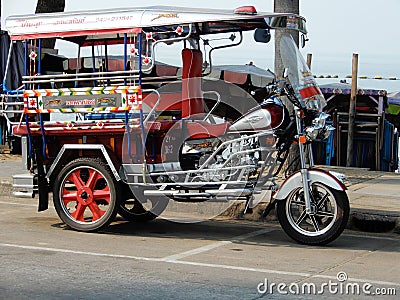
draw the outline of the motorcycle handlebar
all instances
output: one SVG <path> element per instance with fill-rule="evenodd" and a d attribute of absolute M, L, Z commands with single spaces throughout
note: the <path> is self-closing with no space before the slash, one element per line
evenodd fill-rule
<path fill-rule="evenodd" d="M 262 87 L 264 88 L 259 88 L 252 91 L 249 93 L 258 101 L 262 101 L 268 97 L 270 93 L 270 91 L 268 87 Z"/>
<path fill-rule="evenodd" d="M 290 102 L 291 102 L 296 106 L 301 107 L 301 105 L 299 101 L 296 96 L 295 92 L 292 86 L 285 81 L 287 80 L 280 80 L 282 81 L 273 82 L 273 83 L 261 88 L 257 88 L 249 93 L 258 101 L 262 101 L 262 100 L 267 98 L 273 94 L 280 96 L 287 96 Z"/>
<path fill-rule="evenodd" d="M 251 95 L 254 96 L 258 97 L 259 96 L 266 93 L 267 91 L 267 87 L 262 87 L 264 88 L 259 88 L 252 91 L 251 90 Z"/>

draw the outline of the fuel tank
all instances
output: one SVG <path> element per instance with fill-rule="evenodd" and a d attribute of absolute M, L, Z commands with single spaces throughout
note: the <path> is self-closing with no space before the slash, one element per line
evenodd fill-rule
<path fill-rule="evenodd" d="M 284 127 L 287 123 L 289 119 L 289 115 L 287 110 L 278 97 L 273 97 L 266 100 L 259 105 L 248 112 L 243 116 L 234 122 L 228 129 L 228 131 L 255 131 L 272 129 L 273 130 Z"/>

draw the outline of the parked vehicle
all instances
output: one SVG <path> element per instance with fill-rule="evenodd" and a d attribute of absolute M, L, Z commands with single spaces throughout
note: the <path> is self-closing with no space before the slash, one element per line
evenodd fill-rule
<path fill-rule="evenodd" d="M 14 185 L 19 188 L 19 195 L 39 193 L 39 211 L 47 210 L 50 192 L 59 218 L 71 228 L 84 232 L 102 230 L 113 221 L 117 213 L 131 221 L 144 221 L 156 218 L 172 203 L 207 203 L 246 200 L 246 212 L 253 206 L 254 198 L 266 190 L 272 190 L 273 194 L 265 214 L 277 206 L 277 215 L 284 231 L 293 239 L 304 244 L 317 245 L 329 243 L 338 237 L 344 229 L 349 215 L 349 203 L 341 176 L 314 168 L 311 150 L 311 141 L 328 138 L 333 128 L 325 123 L 329 116 L 322 112 L 325 100 L 292 38 L 285 34 L 279 43 L 282 59 L 286 69 L 285 80 L 275 82 L 250 94 L 233 92 L 235 85 L 204 79 L 212 71 L 214 51 L 242 44 L 244 32 L 253 31 L 256 42 L 267 43 L 270 39 L 270 29 L 290 28 L 306 34 L 304 18 L 292 14 L 258 13 L 254 7 L 241 7 L 234 11 L 190 9 L 167 7 L 151 7 L 125 10 L 78 12 L 11 17 L 5 21 L 12 40 L 25 40 L 24 112 L 25 120 L 13 128 L 14 134 L 23 136 L 26 146 L 23 157 L 31 175 L 14 177 Z M 55 38 L 75 44 L 79 51 L 76 59 L 61 58 L 65 69 L 48 71 L 44 68 L 41 58 L 46 50 L 42 46 L 45 40 Z M 183 46 L 181 74 L 168 73 L 172 66 L 158 65 L 157 45 L 179 43 Z M 274 181 L 288 156 L 289 147 L 296 142 L 299 148 L 301 169 L 287 177 L 280 186 Z M 120 50 L 121 60 L 111 61 L 109 53 Z M 289 110 L 281 101 L 285 97 L 295 108 Z M 91 58 L 82 58 L 81 51 L 91 52 Z"/>

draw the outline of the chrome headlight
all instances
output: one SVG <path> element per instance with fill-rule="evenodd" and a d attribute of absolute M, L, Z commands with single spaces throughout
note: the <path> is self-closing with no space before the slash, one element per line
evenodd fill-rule
<path fill-rule="evenodd" d="M 312 125 L 307 127 L 305 130 L 307 138 L 311 141 L 316 140 L 324 140 L 328 138 L 331 133 L 335 129 L 333 126 L 326 124 L 326 120 L 331 116 L 323 112 L 322 112 L 318 114 L 318 116 L 312 121 Z"/>

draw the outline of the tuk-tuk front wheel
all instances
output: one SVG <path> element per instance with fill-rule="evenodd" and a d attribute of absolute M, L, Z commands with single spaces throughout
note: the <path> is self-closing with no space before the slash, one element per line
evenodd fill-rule
<path fill-rule="evenodd" d="M 90 158 L 78 158 L 65 166 L 61 171 L 55 180 L 53 192 L 53 200 L 56 211 L 63 222 L 73 229 L 86 232 L 98 231 L 106 227 L 116 216 L 118 204 L 118 186 L 108 166 L 98 159 Z"/>

